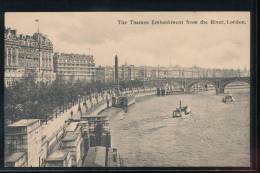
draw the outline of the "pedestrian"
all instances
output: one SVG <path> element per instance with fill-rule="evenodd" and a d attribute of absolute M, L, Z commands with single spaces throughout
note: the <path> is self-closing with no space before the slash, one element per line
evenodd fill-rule
<path fill-rule="evenodd" d="M 108 93 L 106 96 L 107 108 L 109 108 L 109 104 Z"/>
<path fill-rule="evenodd" d="M 71 111 L 71 120 L 73 116 L 73 111 Z"/>

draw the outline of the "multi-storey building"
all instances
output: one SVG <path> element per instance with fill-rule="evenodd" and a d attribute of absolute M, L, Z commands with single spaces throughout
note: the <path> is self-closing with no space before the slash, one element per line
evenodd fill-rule
<path fill-rule="evenodd" d="M 122 80 L 134 80 L 136 76 L 135 70 L 135 66 L 133 65 L 129 65 L 125 64 L 125 65 L 120 66 L 119 73 L 119 79 Z"/>
<path fill-rule="evenodd" d="M 34 78 L 37 82 L 43 81 L 44 82 L 50 82 L 55 80 L 55 73 L 53 73 L 53 46 L 51 41 L 45 36 L 41 33 L 34 33 L 32 36 L 28 35 L 17 34 L 16 30 L 13 30 L 6 27 L 4 36 L 5 42 L 5 82 L 6 88 L 15 85 L 19 80 L 29 76 Z"/>
<path fill-rule="evenodd" d="M 109 66 L 105 66 L 105 67 L 100 66 L 96 68 L 96 81 L 106 82 L 110 82 L 114 80 L 114 68 Z M 121 75 L 121 72 L 120 73 Z"/>
<path fill-rule="evenodd" d="M 131 77 L 130 76 L 131 73 L 128 72 L 130 72 L 129 67 L 128 65 L 122 65 L 119 70 L 119 80 L 130 80 Z"/>
<path fill-rule="evenodd" d="M 106 81 L 105 68 L 106 67 L 102 67 L 100 66 L 96 68 L 96 81 L 105 82 Z"/>
<path fill-rule="evenodd" d="M 12 160 L 13 166 L 18 165 L 14 163 L 18 163 L 21 162 L 21 158 L 27 162 L 23 163 L 23 165 L 25 165 L 29 167 L 37 167 L 41 165 L 41 160 L 42 160 L 40 156 L 41 146 L 41 129 L 40 120 L 36 119 L 23 119 L 9 125 L 6 129 L 5 136 L 5 153 L 6 157 L 9 156 L 9 159 L 5 160 L 8 162 L 9 160 L 9 163 L 5 163 L 10 166 L 10 163 Z"/>
<path fill-rule="evenodd" d="M 54 71 L 56 74 L 57 78 L 60 78 L 67 81 L 74 81 L 78 80 L 83 81 L 95 81 L 95 64 L 94 60 L 93 55 L 78 54 L 56 53 L 54 55 Z"/>
<path fill-rule="evenodd" d="M 114 80 L 114 69 L 112 67 L 106 66 L 104 67 L 100 66 L 96 68 L 96 81 L 106 82 L 110 82 Z"/>
<path fill-rule="evenodd" d="M 177 66 L 173 66 L 175 67 L 169 67 L 168 70 L 168 77 L 171 78 L 175 78 L 182 77 L 182 73 L 183 75 L 182 71 L 183 72 L 181 67 Z"/>
<path fill-rule="evenodd" d="M 114 75 L 115 71 L 114 73 L 114 68 L 109 66 L 105 66 L 105 81 L 113 81 L 114 79 Z"/>

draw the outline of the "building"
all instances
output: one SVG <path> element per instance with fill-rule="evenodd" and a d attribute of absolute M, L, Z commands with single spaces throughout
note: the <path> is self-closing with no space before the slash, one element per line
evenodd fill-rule
<path fill-rule="evenodd" d="M 106 80 L 105 67 L 102 67 L 100 66 L 96 68 L 96 81 L 102 82 L 106 82 Z"/>
<path fill-rule="evenodd" d="M 73 165 L 71 153 L 63 150 L 58 150 L 54 151 L 46 160 L 46 162 L 45 166 L 48 167 L 72 167 Z"/>
<path fill-rule="evenodd" d="M 127 81 L 131 80 L 131 70 L 130 65 L 129 67 L 126 63 L 125 65 L 122 65 L 119 70 L 119 80 L 127 80 Z"/>
<path fill-rule="evenodd" d="M 115 74 L 114 68 L 109 66 L 105 66 L 105 80 L 106 82 L 110 82 L 114 81 L 114 72 Z"/>
<path fill-rule="evenodd" d="M 109 66 L 100 66 L 96 68 L 96 81 L 105 82 L 112 82 L 114 79 L 114 68 Z"/>
<path fill-rule="evenodd" d="M 241 77 L 250 76 L 250 71 L 246 69 L 246 68 L 242 70 L 238 69 L 237 70 L 231 69 L 213 69 L 203 68 L 195 66 L 191 67 L 184 67 L 176 66 L 164 67 L 156 66 L 158 67 L 146 66 L 140 66 L 128 65 L 124 64 L 126 65 L 121 65 L 118 70 L 119 76 L 119 80 L 124 81 L 137 80 L 146 81 L 159 79 L 174 78 L 199 78 L 232 77 Z M 97 81 L 113 81 L 114 75 L 114 67 L 110 67 L 106 66 L 107 67 L 99 67 L 97 70 Z"/>
<path fill-rule="evenodd" d="M 27 35 L 17 34 L 16 30 L 9 28 L 5 28 L 4 40 L 5 42 L 5 86 L 10 87 L 14 86 L 18 81 L 26 77 L 33 77 L 36 82 L 44 81 L 42 82 L 52 82 L 55 78 L 55 74 L 53 71 L 53 46 L 51 41 L 46 36 L 41 33 L 35 33 L 31 36 L 32 35 Z"/>
<path fill-rule="evenodd" d="M 105 79 L 108 83 L 109 80 L 110 82 L 114 81 L 115 75 L 114 77 L 115 73 L 115 69 L 113 67 L 107 66 L 105 68 L 105 77 L 106 75 Z"/>
<path fill-rule="evenodd" d="M 57 53 L 56 53 L 54 55 L 54 72 L 56 73 L 57 77 L 66 81 L 78 81 L 76 80 L 85 81 L 95 81 L 95 64 L 94 60 L 93 55 L 78 54 Z"/>
<path fill-rule="evenodd" d="M 182 68 L 178 66 L 173 66 L 175 67 L 169 67 L 168 70 L 168 77 L 171 78 L 177 78 L 182 77 L 183 72 L 182 74 Z"/>
<path fill-rule="evenodd" d="M 135 66 L 134 65 L 130 65 L 124 64 L 126 65 L 122 65 L 120 68 L 119 73 L 120 78 L 118 79 L 123 80 L 131 81 L 129 80 L 135 80 L 136 76 L 135 70 Z"/>
<path fill-rule="evenodd" d="M 27 167 L 27 156 L 25 152 L 18 152 L 14 153 L 9 156 L 5 159 L 5 167 Z"/>
<path fill-rule="evenodd" d="M 69 124 L 67 128 L 66 129 L 66 133 L 64 137 L 62 139 L 62 150 L 66 151 L 67 152 L 71 152 L 72 162 L 72 166 L 81 166 L 84 154 L 84 145 L 82 136 L 81 132 L 81 128 L 82 128 L 79 124 L 79 122 L 69 122 Z"/>
<path fill-rule="evenodd" d="M 23 161 L 26 157 L 26 163 L 23 165 L 27 165 L 29 167 L 39 167 L 41 164 L 41 159 L 40 155 L 41 149 L 41 142 L 42 138 L 41 133 L 41 129 L 40 120 L 38 119 L 23 119 L 9 125 L 6 129 L 5 136 L 5 154 L 6 158 L 10 158 L 6 160 L 9 162 L 6 164 L 17 165 L 10 162 L 18 162 L 19 158 L 21 158 L 21 156 Z M 25 152 L 25 155 L 21 154 Z"/>

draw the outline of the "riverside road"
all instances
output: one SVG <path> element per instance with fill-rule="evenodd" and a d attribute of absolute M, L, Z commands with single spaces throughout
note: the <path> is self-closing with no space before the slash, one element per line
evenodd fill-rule
<path fill-rule="evenodd" d="M 216 166 L 250 166 L 250 99 L 249 88 L 232 90 L 232 94 L 237 101 L 231 104 L 226 104 L 222 102 L 223 95 L 216 95 L 213 93 L 201 93 L 186 95 L 154 96 L 143 98 L 138 98 L 135 104 L 129 108 L 127 113 L 122 112 L 119 108 L 111 108 L 101 113 L 108 115 L 110 119 L 110 125 L 112 137 L 112 145 L 118 149 L 121 157 L 127 159 L 127 166 Z M 183 105 L 188 105 L 192 112 L 192 116 L 177 118 L 171 118 L 172 112 L 179 104 L 180 99 Z"/>

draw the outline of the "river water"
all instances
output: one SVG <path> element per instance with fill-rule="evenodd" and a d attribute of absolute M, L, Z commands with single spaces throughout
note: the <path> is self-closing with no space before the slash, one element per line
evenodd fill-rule
<path fill-rule="evenodd" d="M 124 113 L 119 109 L 115 108 L 111 108 L 101 113 L 108 115 L 110 120 L 110 126 L 112 137 L 112 146 L 118 148 L 121 157 L 125 158 L 128 166 L 176 166 L 250 166 L 250 102 L 249 89 L 231 90 L 236 102 L 232 104 L 226 104 L 222 102 L 223 95 L 216 95 L 213 93 L 201 93 L 189 95 L 154 96 L 137 99 L 137 103 L 129 107 L 128 113 Z M 179 118 L 171 118 L 172 110 L 179 106 L 180 98 L 183 105 L 189 105 L 193 115 Z"/>

